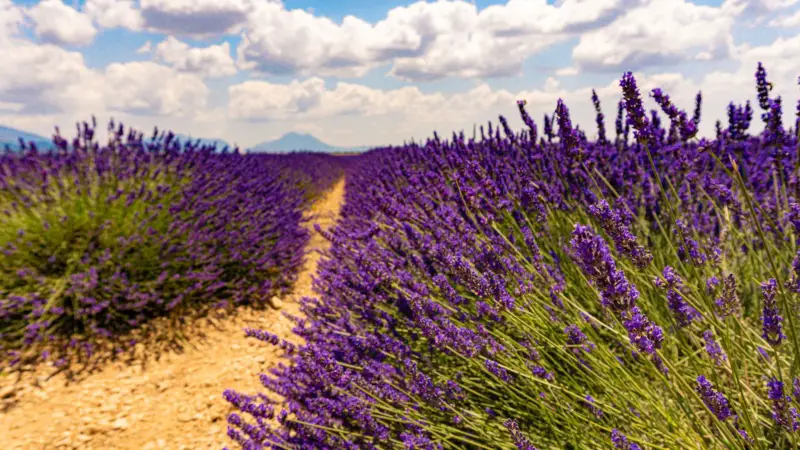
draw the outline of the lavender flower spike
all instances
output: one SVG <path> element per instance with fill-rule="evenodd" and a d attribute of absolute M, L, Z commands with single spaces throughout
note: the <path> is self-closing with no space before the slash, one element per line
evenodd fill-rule
<path fill-rule="evenodd" d="M 630 259 L 637 267 L 642 268 L 646 267 L 652 261 L 653 257 L 651 253 L 641 245 L 636 242 L 636 238 L 629 230 L 618 211 L 610 207 L 606 200 L 601 200 L 596 204 L 589 207 L 589 211 L 595 218 L 599 220 L 605 232 L 609 234 L 614 242 L 618 251 Z"/>
<path fill-rule="evenodd" d="M 800 425 L 797 419 L 798 414 L 796 408 L 790 408 L 791 397 L 784 395 L 784 383 L 772 377 L 767 383 L 769 399 L 772 401 L 772 416 L 776 424 L 788 431 L 793 432 L 797 430 Z"/>
<path fill-rule="evenodd" d="M 620 82 L 626 107 L 627 115 L 627 122 L 632 125 L 636 131 L 635 137 L 640 143 L 645 144 L 650 140 L 650 126 L 635 79 L 631 72 L 627 72 L 623 76 Z"/>
<path fill-rule="evenodd" d="M 781 323 L 783 319 L 780 314 L 777 303 L 775 299 L 777 291 L 777 283 L 775 279 L 771 279 L 766 282 L 761 284 L 763 297 L 762 332 L 762 336 L 771 346 L 778 346 L 787 337 L 783 334 Z"/>
<path fill-rule="evenodd" d="M 657 277 L 654 282 L 658 286 L 667 290 L 667 298 L 669 307 L 676 319 L 678 326 L 684 327 L 689 325 L 693 320 L 702 319 L 701 314 L 684 300 L 681 290 L 684 287 L 683 282 L 679 276 L 671 266 L 666 266 L 663 271 L 663 279 Z"/>
<path fill-rule="evenodd" d="M 731 410 L 729 403 L 723 394 L 714 390 L 712 384 L 707 380 L 705 376 L 701 375 L 697 377 L 697 385 L 696 389 L 702 400 L 706 406 L 721 422 L 735 416 Z"/>
<path fill-rule="evenodd" d="M 604 239 L 593 232 L 591 228 L 577 224 L 572 234 L 571 245 L 573 257 L 587 276 L 601 292 L 601 301 L 603 305 L 617 313 L 625 312 L 631 309 L 639 295 L 635 286 L 627 281 L 623 272 L 616 269 L 616 264 L 611 255 Z"/>
<path fill-rule="evenodd" d="M 726 359 L 727 361 L 727 356 L 719 344 L 715 341 L 714 336 L 712 331 L 707 330 L 703 333 L 703 337 L 705 342 L 705 348 L 707 353 L 717 366 L 721 366 Z"/>
<path fill-rule="evenodd" d="M 618 429 L 613 429 L 611 433 L 611 440 L 615 448 L 619 450 L 641 450 L 641 447 L 637 444 L 628 441 L 628 438 L 617 430 Z"/>
<path fill-rule="evenodd" d="M 515 444 L 519 450 L 536 450 L 538 449 L 534 446 L 527 440 L 519 429 L 516 421 L 512 419 L 508 419 L 502 424 L 507 428 L 510 433 L 513 440 Z"/>

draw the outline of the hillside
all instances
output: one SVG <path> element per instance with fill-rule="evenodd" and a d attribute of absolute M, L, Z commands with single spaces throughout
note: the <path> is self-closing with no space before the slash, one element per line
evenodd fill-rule
<path fill-rule="evenodd" d="M 369 147 L 339 147 L 330 145 L 307 133 L 300 133 L 290 132 L 275 140 L 262 142 L 248 149 L 250 152 L 278 152 L 307 151 L 331 153 L 354 152 L 361 152 L 367 150 Z"/>
<path fill-rule="evenodd" d="M 17 150 L 20 148 L 19 143 L 19 138 L 21 137 L 27 142 L 31 141 L 35 143 L 39 149 L 51 148 L 52 144 L 52 139 L 43 136 L 9 127 L 0 125 L 0 150 L 4 149 L 7 144 L 13 150 Z"/>

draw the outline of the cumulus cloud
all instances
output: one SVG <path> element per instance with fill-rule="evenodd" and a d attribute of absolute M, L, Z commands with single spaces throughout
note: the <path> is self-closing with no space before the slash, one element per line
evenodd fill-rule
<path fill-rule="evenodd" d="M 145 114 L 171 116 L 190 116 L 206 107 L 209 89 L 197 75 L 179 73 L 171 68 L 151 62 L 111 63 L 105 70 L 103 76 L 106 104 L 109 109 L 137 114 Z"/>
<path fill-rule="evenodd" d="M 193 73 L 205 77 L 220 77 L 233 75 L 237 72 L 234 61 L 231 55 L 229 43 L 224 43 L 201 48 L 193 48 L 171 36 L 170 36 L 155 47 L 155 57 L 176 69 L 182 72 Z"/>
<path fill-rule="evenodd" d="M 720 7 L 698 6 L 686 0 L 561 0 L 553 4 L 547 0 L 514 0 L 480 9 L 467 0 L 420 1 L 390 10 L 382 20 L 372 23 L 348 15 L 338 23 L 307 10 L 289 10 L 278 0 L 141 0 L 138 8 L 129 0 L 87 0 L 86 10 L 103 26 L 122 26 L 165 33 L 172 36 L 211 36 L 241 32 L 241 42 L 236 50 L 236 63 L 240 69 L 275 75 L 361 77 L 377 67 L 389 66 L 391 75 L 409 81 L 435 80 L 446 77 L 485 78 L 521 74 L 523 62 L 550 46 L 580 36 L 580 44 L 574 49 L 575 69 L 636 68 L 688 59 L 710 60 L 727 57 L 731 44 L 730 29 L 745 9 L 774 10 L 797 0 L 728 0 Z"/>
<path fill-rule="evenodd" d="M 9 45 L 10 38 L 11 39 L 19 34 L 20 28 L 24 22 L 24 15 L 22 9 L 14 4 L 13 4 L 11 0 L 0 0 L 0 45 Z"/>
<path fill-rule="evenodd" d="M 487 107 L 498 104 L 500 98 L 513 102 L 512 96 L 504 91 L 493 92 L 488 85 L 482 84 L 465 93 L 446 95 L 439 93 L 424 94 L 417 87 L 406 87 L 390 90 L 382 90 L 351 83 L 339 82 L 332 88 L 326 88 L 323 79 L 313 77 L 301 82 L 296 80 L 288 84 L 276 84 L 263 81 L 250 81 L 229 87 L 228 115 L 233 118 L 254 121 L 309 119 L 321 119 L 346 116 L 361 117 L 375 117 L 395 114 L 414 118 L 416 123 L 438 117 L 440 122 L 450 112 L 461 110 L 457 117 L 465 111 L 484 111 Z"/>
<path fill-rule="evenodd" d="M 437 79 L 448 76 L 467 77 L 486 77 L 510 75 L 520 73 L 523 60 L 545 48 L 579 33 L 606 25 L 623 11 L 643 4 L 644 0 L 564 0 L 553 6 L 545 0 L 510 0 L 507 4 L 491 6 L 479 11 L 474 4 L 461 0 L 456 1 L 420 2 L 390 10 L 385 18 L 374 25 L 352 16 L 345 17 L 340 25 L 302 10 L 287 10 L 280 4 L 266 4 L 258 6 L 251 15 L 237 53 L 240 67 L 273 74 L 322 75 L 357 77 L 382 64 L 392 64 L 391 74 L 413 81 Z"/>
<path fill-rule="evenodd" d="M 637 70 L 649 65 L 660 65 L 695 59 L 705 60 L 723 58 L 729 55 L 733 44 L 731 29 L 735 20 L 734 15 L 724 13 L 718 8 L 699 6 L 684 0 L 649 0 L 647 7 L 630 10 L 608 26 L 582 34 L 579 42 L 572 52 L 573 59 L 580 69 L 597 70 Z"/>
<path fill-rule="evenodd" d="M 723 9 L 734 12 L 739 15 L 744 19 L 750 21 L 759 22 L 768 14 L 788 8 L 800 3 L 800 0 L 725 0 L 723 3 Z"/>
<path fill-rule="evenodd" d="M 23 115 L 71 114 L 79 116 L 106 111 L 120 111 L 136 114 L 180 116 L 188 117 L 200 114 L 205 107 L 209 91 L 200 78 L 192 74 L 181 73 L 173 68 L 150 62 L 114 63 L 102 70 L 91 69 L 87 66 L 81 53 L 67 50 L 53 44 L 36 44 L 14 35 L 0 34 L 0 51 L 3 55 L 4 70 L 0 71 L 0 101 L 6 110 L 12 109 Z M 13 29 L 5 22 L 0 22 L 0 30 Z"/>
<path fill-rule="evenodd" d="M 793 28 L 800 27 L 800 10 L 799 10 L 790 15 L 782 15 L 770 21 L 769 25 L 773 27 L 788 28 Z"/>
<path fill-rule="evenodd" d="M 178 36 L 202 37 L 236 33 L 240 31 L 242 25 L 246 22 L 256 3 L 270 3 L 275 0 L 139 0 L 138 5 L 132 0 L 87 0 L 85 10 L 102 26 L 108 28 L 120 27 L 135 30 L 143 29 Z"/>
<path fill-rule="evenodd" d="M 141 47 L 136 50 L 137 55 L 138 54 L 148 54 L 152 52 L 152 45 L 151 41 L 146 41 Z"/>
<path fill-rule="evenodd" d="M 591 136 L 596 135 L 591 97 L 591 87 L 596 88 L 605 113 L 607 133 L 613 135 L 616 106 L 621 96 L 618 75 L 607 74 L 606 82 L 595 86 L 572 89 L 560 84 L 558 76 L 549 77 L 537 88 L 513 92 L 482 83 L 467 91 L 455 93 L 424 93 L 414 87 L 384 90 L 343 82 L 326 86 L 322 79 L 312 78 L 287 84 L 250 81 L 229 88 L 228 118 L 239 123 L 253 122 L 252 129 L 282 129 L 300 124 L 317 126 L 324 130 L 352 130 L 354 135 L 345 137 L 352 143 L 371 141 L 400 142 L 413 136 L 417 138 L 429 136 L 435 130 L 448 135 L 450 131 L 464 129 L 471 133 L 473 124 L 496 120 L 499 114 L 505 115 L 516 129 L 524 128 L 516 110 L 516 99 L 527 99 L 530 112 L 541 128 L 542 114 L 552 114 L 558 99 L 563 99 L 570 108 L 573 123 L 578 124 Z M 780 38 L 769 44 L 755 47 L 744 45 L 732 48 L 731 58 L 739 64 L 734 70 L 715 70 L 699 77 L 690 77 L 678 72 L 649 74 L 635 73 L 647 109 L 659 109 L 648 94 L 656 87 L 664 89 L 679 107 L 691 112 L 694 107 L 694 95 L 701 90 L 704 98 L 700 132 L 702 136 L 714 136 L 714 120 L 719 119 L 726 125 L 726 107 L 729 102 L 743 103 L 748 99 L 755 106 L 754 72 L 759 61 L 765 62 L 769 78 L 775 85 L 774 96 L 783 95 L 786 110 L 794 110 L 794 99 L 798 97 L 796 77 L 800 70 L 800 61 L 792 56 L 800 53 L 800 35 L 792 38 Z M 763 125 L 757 118 L 750 129 L 756 134 Z M 795 118 L 788 111 L 784 116 L 786 126 L 790 126 Z"/>
<path fill-rule="evenodd" d="M 39 45 L 23 42 L 14 42 L 13 47 L 0 47 L 3 56 L 4 70 L 0 71 L 0 101 L 21 104 L 24 113 L 44 113 L 58 111 L 68 108 L 75 109 L 96 99 L 88 88 L 89 80 L 95 78 L 93 73 L 87 68 L 81 54 L 77 52 L 70 52 L 52 44 Z M 75 96 L 75 90 L 86 87 L 86 96 Z"/>
<path fill-rule="evenodd" d="M 86 0 L 84 7 L 84 11 L 98 24 L 104 28 L 126 28 L 135 31 L 141 30 L 145 22 L 140 12 L 132 0 Z"/>
<path fill-rule="evenodd" d="M 14 110 L 21 114 L 42 114 L 66 110 L 79 110 L 85 107 L 91 107 L 100 98 L 96 92 L 89 89 L 92 83 L 97 81 L 95 73 L 86 67 L 83 57 L 80 53 L 66 50 L 54 44 L 35 44 L 22 37 L 21 28 L 25 20 L 25 10 L 8 0 L 0 0 L 0 52 L 3 56 L 4 67 L 0 74 L 0 101 L 5 105 L 4 109 Z"/>
<path fill-rule="evenodd" d="M 87 45 L 92 42 L 97 32 L 90 17 L 65 4 L 60 0 L 43 0 L 25 12 L 33 21 L 35 34 L 45 42 L 60 45 Z"/>
<path fill-rule="evenodd" d="M 176 35 L 215 35 L 236 32 L 247 19 L 249 13 L 252 9 L 252 2 L 248 0 L 140 0 L 141 13 L 147 26 L 152 29 Z"/>

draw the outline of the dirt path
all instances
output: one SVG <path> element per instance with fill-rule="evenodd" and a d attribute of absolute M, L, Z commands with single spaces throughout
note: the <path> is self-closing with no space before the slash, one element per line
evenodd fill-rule
<path fill-rule="evenodd" d="M 220 449 L 231 442 L 225 435 L 227 414 L 233 410 L 222 397 L 223 389 L 234 388 L 243 392 L 264 391 L 256 376 L 276 363 L 280 357 L 278 352 L 270 346 L 252 339 L 244 339 L 242 329 L 246 327 L 262 328 L 281 336 L 291 336 L 292 323 L 282 315 L 281 310 L 295 315 L 298 311 L 297 299 L 312 294 L 311 284 L 320 256 L 315 250 L 326 248 L 327 242 L 314 232 L 309 245 L 309 254 L 292 294 L 280 302 L 280 311 L 270 310 L 265 312 L 243 311 L 234 318 L 223 320 L 204 332 L 206 338 L 180 353 L 166 355 L 159 360 L 149 362 L 147 367 L 115 364 L 68 386 L 60 376 L 44 381 L 40 378 L 40 387 L 25 387 L 13 390 L 8 380 L 0 380 L 0 402 L 14 398 L 16 405 L 4 413 L 0 407 L 0 449 L 176 449 Z M 338 215 L 344 195 L 344 181 L 340 180 L 330 192 L 313 206 L 312 210 L 323 229 L 332 225 Z"/>

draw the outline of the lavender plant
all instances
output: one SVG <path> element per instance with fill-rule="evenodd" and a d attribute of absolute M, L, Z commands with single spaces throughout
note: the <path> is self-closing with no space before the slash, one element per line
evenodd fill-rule
<path fill-rule="evenodd" d="M 152 317 L 167 316 L 180 320 L 218 308 L 225 308 L 245 303 L 260 305 L 289 288 L 301 263 L 308 234 L 301 224 L 303 210 L 314 194 L 341 173 L 333 158 L 310 155 L 243 155 L 176 141 L 171 133 L 155 132 L 150 140 L 111 121 L 108 144 L 101 146 L 94 137 L 96 124 L 83 123 L 71 144 L 57 133 L 53 140 L 57 150 L 45 153 L 26 146 L 21 154 L 8 153 L 0 157 L 0 360 L 4 366 L 16 367 L 40 359 L 51 359 L 59 366 L 67 364 L 72 357 L 87 361 L 102 356 L 97 350 L 111 346 L 114 352 L 131 347 L 129 332 L 147 324 Z M 307 173 L 300 168 L 325 161 L 329 170 Z"/>
<path fill-rule="evenodd" d="M 616 124 L 617 139 L 588 142 L 570 123 L 568 107 L 560 100 L 553 116 L 545 115 L 544 138 L 537 140 L 533 121 L 518 102 L 527 131 L 515 133 L 505 121 L 478 139 L 455 133 L 449 141 L 436 135 L 425 143 L 373 150 L 348 169 L 344 218 L 327 236 L 333 245 L 315 283 L 319 298 L 306 298 L 294 331 L 306 342 L 290 349 L 290 362 L 260 376 L 264 387 L 286 399 L 283 408 L 263 395 L 246 397 L 230 389 L 225 395 L 240 411 L 229 416 L 228 436 L 244 448 L 568 449 L 793 448 L 798 443 L 796 402 L 800 401 L 799 345 L 796 323 L 799 270 L 797 214 L 797 137 L 780 129 L 780 101 L 771 99 L 765 70 L 760 64 L 755 78 L 766 129 L 758 135 L 747 134 L 753 114 L 750 106 L 729 108 L 730 126 L 713 141 L 696 137 L 702 97 L 698 94 L 691 117 L 658 89 L 651 93 L 671 122 L 668 134 L 657 112 L 648 118 L 634 76 L 624 74 Z M 600 103 L 594 96 L 599 134 L 604 135 Z M 626 139 L 632 126 L 635 140 Z"/>

